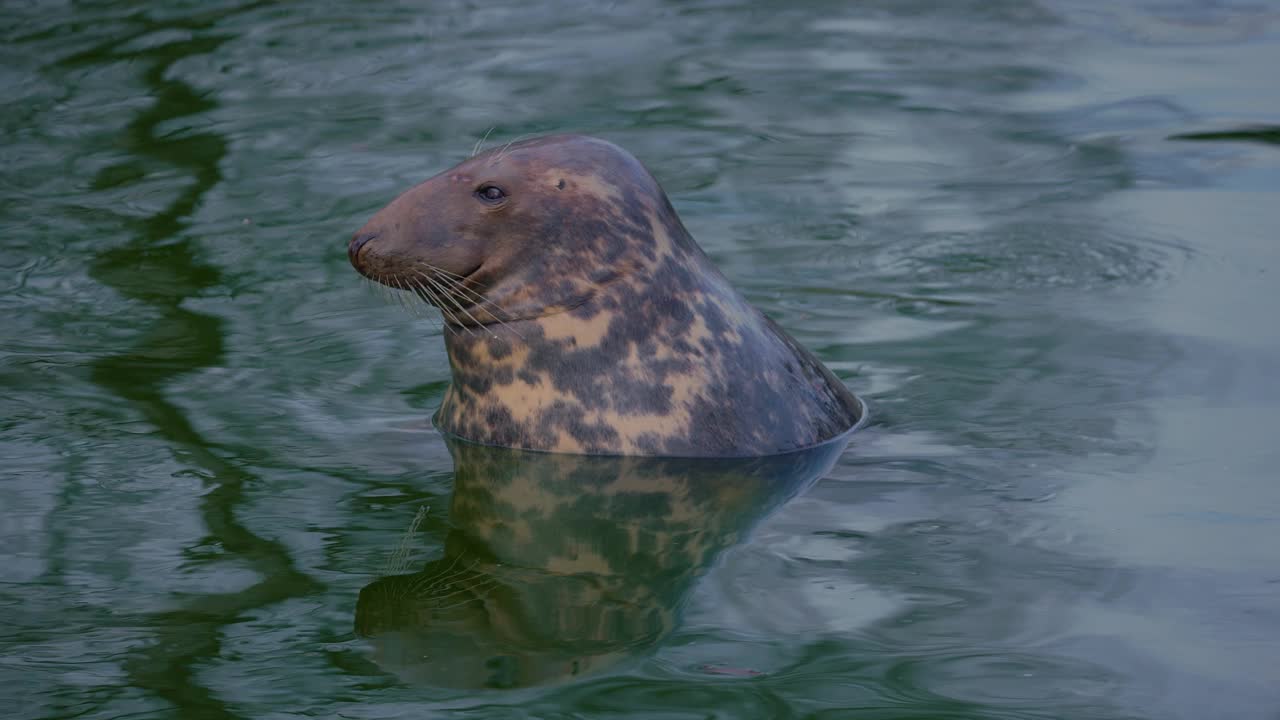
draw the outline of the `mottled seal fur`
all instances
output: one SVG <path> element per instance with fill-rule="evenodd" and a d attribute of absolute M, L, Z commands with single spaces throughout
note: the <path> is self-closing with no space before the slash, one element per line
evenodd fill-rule
<path fill-rule="evenodd" d="M 369 640 L 376 663 L 407 681 L 439 686 L 511 688 L 567 681 L 630 662 L 658 647 L 678 625 L 682 607 L 696 583 L 728 548 L 742 541 L 759 521 L 828 472 L 846 445 L 845 436 L 799 452 L 747 458 L 610 457 L 533 452 L 475 444 L 445 436 L 456 470 L 452 493 L 441 555 L 423 564 L 409 563 L 419 516 L 392 555 L 385 574 L 360 590 L 354 619 L 356 633 Z"/>
<path fill-rule="evenodd" d="M 571 453 L 703 457 L 760 456 L 810 447 L 851 430 L 864 412 L 859 400 L 809 352 L 738 294 L 692 239 L 653 176 L 628 152 L 600 138 L 559 134 L 516 143 L 480 154 L 406 191 L 373 216 L 349 241 L 349 259 L 360 273 L 380 283 L 415 293 L 441 310 L 453 379 L 436 416 L 437 427 L 464 439 L 498 446 Z"/>

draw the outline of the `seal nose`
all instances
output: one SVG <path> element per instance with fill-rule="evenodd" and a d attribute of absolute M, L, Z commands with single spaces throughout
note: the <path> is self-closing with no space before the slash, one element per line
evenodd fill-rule
<path fill-rule="evenodd" d="M 349 244 L 348 249 L 349 259 L 353 266 L 357 266 L 357 261 L 360 250 L 370 241 L 377 237 L 379 233 L 372 231 L 360 232 L 355 234 Z"/>

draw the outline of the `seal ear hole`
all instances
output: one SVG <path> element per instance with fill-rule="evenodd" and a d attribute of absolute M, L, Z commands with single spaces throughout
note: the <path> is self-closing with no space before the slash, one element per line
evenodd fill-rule
<path fill-rule="evenodd" d="M 564 179 L 562 177 L 557 183 L 557 188 L 561 190 L 562 190 L 566 187 L 566 183 Z"/>

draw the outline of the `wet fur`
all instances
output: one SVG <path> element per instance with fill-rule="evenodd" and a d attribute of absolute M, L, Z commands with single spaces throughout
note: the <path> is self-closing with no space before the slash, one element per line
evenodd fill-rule
<path fill-rule="evenodd" d="M 447 297 L 426 297 L 441 308 L 449 328 L 445 335 L 453 379 L 435 419 L 440 429 L 466 439 L 493 445 L 570 453 L 715 457 L 764 455 L 812 446 L 850 429 L 859 420 L 860 403 L 820 362 L 737 293 L 693 241 L 653 177 L 630 154 L 604 141 L 580 136 L 552 136 L 485 152 L 411 189 L 370 220 L 353 241 L 372 237 L 352 252 L 352 262 L 364 275 L 400 288 L 427 271 Z M 474 197 L 474 188 L 489 178 L 511 189 L 509 201 L 490 209 Z"/>

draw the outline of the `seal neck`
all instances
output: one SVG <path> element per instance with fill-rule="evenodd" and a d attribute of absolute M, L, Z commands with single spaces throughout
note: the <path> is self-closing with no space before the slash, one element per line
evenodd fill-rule
<path fill-rule="evenodd" d="M 455 368 L 463 358 L 454 357 L 453 349 L 495 342 L 513 348 L 532 345 L 541 346 L 552 340 L 563 341 L 570 347 L 591 346 L 605 341 L 610 330 L 619 331 L 628 323 L 621 322 L 636 314 L 653 315 L 642 322 L 647 332 L 654 332 L 664 323 L 682 321 L 681 310 L 690 294 L 695 292 L 701 296 L 716 295 L 731 304 L 745 303 L 718 271 L 698 251 L 695 259 L 680 251 L 656 262 L 643 263 L 621 260 L 606 273 L 594 273 L 582 279 L 563 279 L 550 293 L 543 288 L 532 294 L 527 283 L 510 283 L 512 290 L 501 289 L 446 315 L 444 338 Z M 462 317 L 466 322 L 447 322 Z M 634 333 L 624 333 L 632 341 Z"/>

